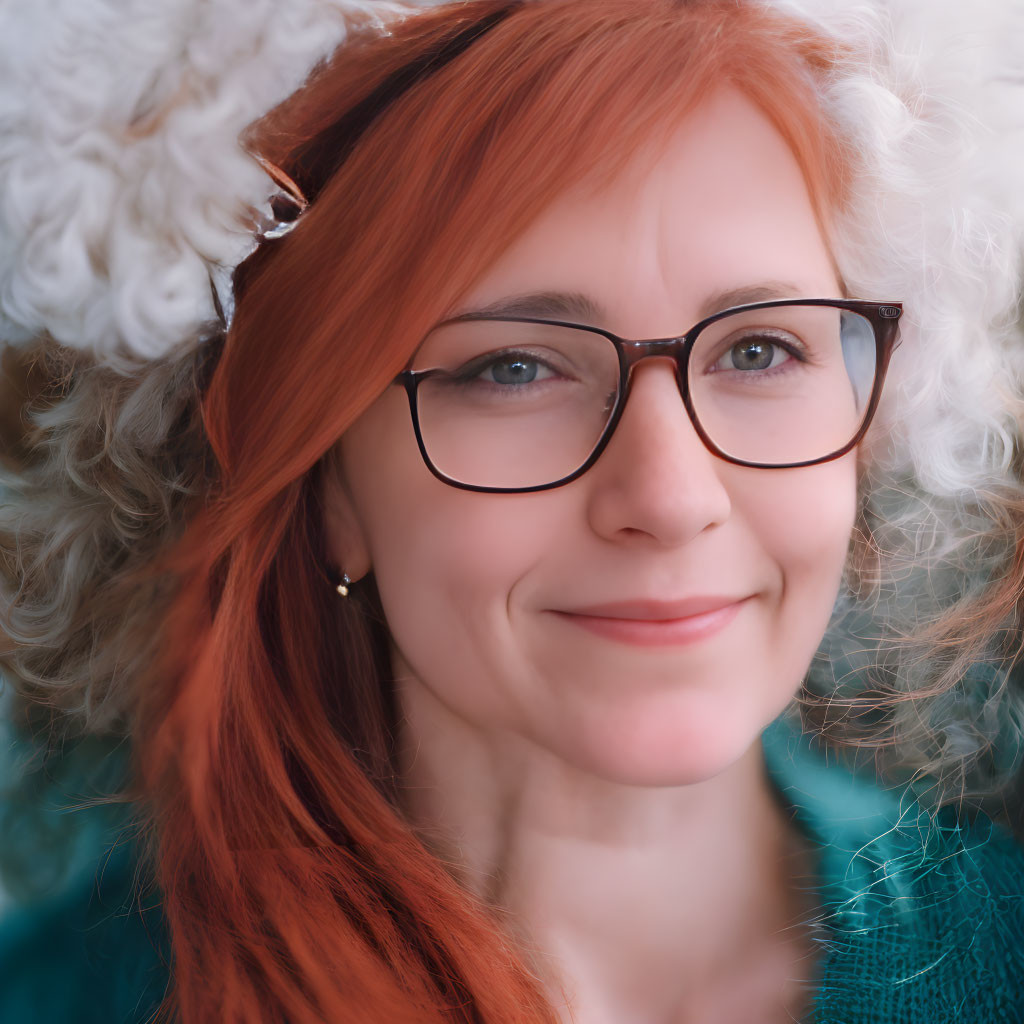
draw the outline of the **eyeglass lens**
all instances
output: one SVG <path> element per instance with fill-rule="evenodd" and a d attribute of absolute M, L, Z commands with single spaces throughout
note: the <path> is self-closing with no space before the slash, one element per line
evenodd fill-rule
<path fill-rule="evenodd" d="M 559 481 L 582 467 L 598 445 L 616 409 L 622 381 L 616 344 L 596 332 L 572 327 L 499 320 L 465 320 L 442 325 L 427 337 L 414 359 L 413 369 L 439 371 L 421 380 L 417 398 L 420 431 L 427 454 L 437 470 L 454 481 L 482 487 L 513 488 L 535 487 Z M 792 305 L 739 311 L 708 324 L 695 339 L 688 361 L 688 385 L 696 420 L 712 444 L 729 457 L 766 466 L 820 460 L 845 447 L 859 433 L 872 394 L 876 369 L 876 346 L 873 325 L 862 315 L 834 307 Z"/>

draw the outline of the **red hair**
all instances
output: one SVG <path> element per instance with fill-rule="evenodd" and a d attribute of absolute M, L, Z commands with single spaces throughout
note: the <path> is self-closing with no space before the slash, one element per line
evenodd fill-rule
<path fill-rule="evenodd" d="M 612 175 L 641 144 L 661 137 L 712 88 L 730 82 L 763 107 L 792 146 L 822 216 L 843 200 L 843 151 L 819 106 L 820 81 L 837 60 L 836 46 L 795 21 L 739 0 L 537 0 L 521 5 L 459 56 L 390 104 L 327 182 L 304 183 L 330 125 L 390 74 L 504 4 L 475 0 L 426 10 L 393 25 L 389 35 L 357 34 L 293 97 L 253 129 L 249 144 L 317 196 L 293 233 L 258 249 L 239 281 L 236 315 L 201 406 L 220 481 L 174 556 L 183 583 L 162 643 L 165 653 L 143 706 L 136 746 L 140 781 L 153 812 L 153 854 L 173 949 L 173 985 L 164 1009 L 182 1021 L 419 1024 L 444 1021 L 553 1022 L 558 1018 L 509 924 L 458 881 L 458 867 L 431 854 L 400 814 L 392 752 L 396 729 L 388 666 L 388 638 L 370 580 L 357 597 L 341 602 L 326 581 L 318 481 L 336 441 L 402 368 L 424 334 L 467 291 L 477 275 L 567 186 L 592 174 Z"/>

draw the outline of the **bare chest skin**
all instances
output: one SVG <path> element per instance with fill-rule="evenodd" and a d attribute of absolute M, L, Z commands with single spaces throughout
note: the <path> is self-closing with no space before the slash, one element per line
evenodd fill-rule
<path fill-rule="evenodd" d="M 760 962 L 752 962 L 739 972 L 711 983 L 707 990 L 694 992 L 688 1005 L 662 1024 L 791 1024 L 805 1019 L 811 1009 L 814 987 L 814 954 L 811 943 L 794 938 L 792 942 L 767 951 Z"/>
<path fill-rule="evenodd" d="M 559 1015 L 564 1024 L 621 1024 L 624 1020 L 634 1024 L 791 1024 L 804 1020 L 811 1009 L 814 987 L 814 962 L 810 944 L 795 942 L 765 952 L 760 960 L 741 965 L 717 978 L 700 979 L 695 982 L 674 1009 L 644 1011 L 618 1005 L 612 1006 L 579 994 L 570 1006 L 560 1008 Z"/>
<path fill-rule="evenodd" d="M 785 915 L 775 935 L 754 937 L 744 949 L 737 948 L 733 957 L 715 969 L 687 977 L 687 950 L 679 950 L 678 975 L 660 979 L 662 995 L 654 993 L 655 979 L 650 979 L 650 988 L 632 1000 L 619 998 L 612 1000 L 578 984 L 573 996 L 551 994 L 564 1024 L 714 1024 L 798 1024 L 810 1015 L 817 983 L 820 940 L 826 933 L 819 920 L 813 869 L 814 853 L 803 838 L 794 834 L 784 867 L 791 880 L 784 897 Z M 693 940 L 695 949 L 711 937 L 695 934 Z"/>

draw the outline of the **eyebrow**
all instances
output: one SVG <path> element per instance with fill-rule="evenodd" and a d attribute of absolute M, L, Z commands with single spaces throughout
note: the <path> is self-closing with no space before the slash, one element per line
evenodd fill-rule
<path fill-rule="evenodd" d="M 601 304 L 592 297 L 580 292 L 545 291 L 506 297 L 481 307 L 460 310 L 453 315 L 445 318 L 445 322 L 477 319 L 483 317 L 532 317 L 540 319 L 564 319 L 595 326 L 608 322 L 610 318 Z M 791 283 L 776 281 L 767 281 L 753 285 L 718 291 L 707 297 L 700 308 L 698 320 L 735 306 L 777 299 L 800 298 L 800 289 Z"/>
<path fill-rule="evenodd" d="M 557 319 L 576 319 L 586 322 L 597 323 L 608 319 L 601 305 L 586 294 L 578 292 L 538 292 L 503 298 L 482 307 L 460 311 L 451 317 L 445 317 L 446 321 L 455 321 L 487 316 L 515 316 Z"/>

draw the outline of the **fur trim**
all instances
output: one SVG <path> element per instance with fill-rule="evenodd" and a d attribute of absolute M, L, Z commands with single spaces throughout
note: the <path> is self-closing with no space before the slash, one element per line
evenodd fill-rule
<path fill-rule="evenodd" d="M 21 344 L 45 333 L 62 344 L 91 352 L 115 365 L 163 356 L 188 345 L 215 316 L 210 273 L 228 273 L 251 249 L 257 209 L 264 208 L 273 188 L 265 173 L 236 143 L 242 129 L 298 87 L 314 64 L 341 43 L 352 15 L 382 19 L 403 12 L 405 5 L 359 0 L 34 0 L 0 7 L 0 340 Z"/>

